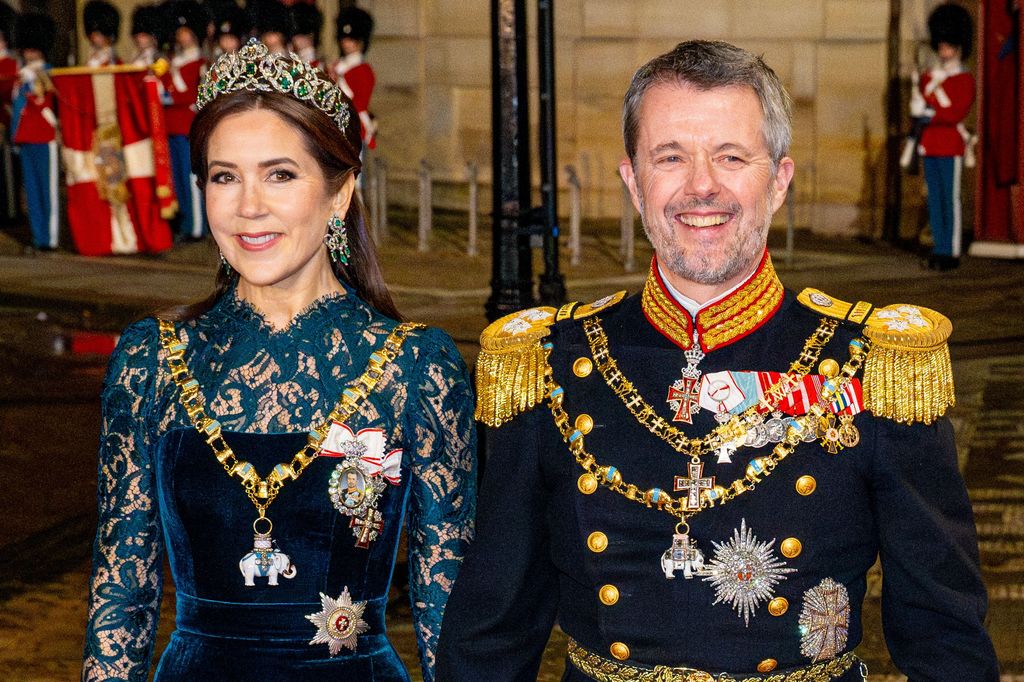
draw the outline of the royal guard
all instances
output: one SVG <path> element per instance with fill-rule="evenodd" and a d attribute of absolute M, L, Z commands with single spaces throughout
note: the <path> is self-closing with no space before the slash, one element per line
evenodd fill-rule
<path fill-rule="evenodd" d="M 321 61 L 318 54 L 320 35 L 323 24 L 323 14 L 312 4 L 299 3 L 292 6 L 289 10 L 291 41 L 291 50 L 303 60 L 315 68 L 321 68 Z"/>
<path fill-rule="evenodd" d="M 120 22 L 120 14 L 114 6 L 103 0 L 90 0 L 85 6 L 83 13 L 84 30 L 90 45 L 90 53 L 87 63 L 88 67 L 98 67 L 114 65 L 122 63 L 113 48 L 118 39 Z"/>
<path fill-rule="evenodd" d="M 214 33 L 211 53 L 216 57 L 226 53 L 237 51 L 242 45 L 249 35 L 250 29 L 250 23 L 244 10 L 232 0 L 219 0 L 206 4 L 213 17 Z"/>
<path fill-rule="evenodd" d="M 162 13 L 156 5 L 141 5 L 134 10 L 131 21 L 132 40 L 136 48 L 136 52 L 131 61 L 132 65 L 147 67 L 152 66 L 160 57 L 160 46 L 164 41 L 161 37 L 164 33 L 165 24 L 161 21 Z"/>
<path fill-rule="evenodd" d="M 279 54 L 287 54 L 290 28 L 290 21 L 288 9 L 279 0 L 250 0 L 247 4 L 246 8 L 256 33 L 272 53 Z"/>
<path fill-rule="evenodd" d="M 15 53 L 10 49 L 17 13 L 8 5 L 0 1 L 0 161 L 2 159 L 4 187 L 0 199 L 3 208 L 0 214 L 5 218 L 13 219 L 17 213 L 17 205 L 10 135 L 11 112 L 13 89 L 18 76 L 18 63 Z"/>
<path fill-rule="evenodd" d="M 175 191 L 179 205 L 179 214 L 175 222 L 176 234 L 187 240 L 200 240 L 206 232 L 202 198 L 191 170 L 188 134 L 194 115 L 199 83 L 205 67 L 200 40 L 206 33 L 209 17 L 203 7 L 193 0 L 176 0 L 167 6 L 167 17 L 174 29 L 174 45 L 169 68 L 161 77 L 164 90 L 165 114 Z"/>
<path fill-rule="evenodd" d="M 376 123 L 369 111 L 369 106 L 375 83 L 375 73 L 365 58 L 373 31 L 374 23 L 370 14 L 358 7 L 348 7 L 340 11 L 336 21 L 337 36 L 341 58 L 332 65 L 331 74 L 339 86 L 352 101 L 360 119 L 364 146 L 372 149 L 376 148 L 375 139 Z"/>
<path fill-rule="evenodd" d="M 976 90 L 975 79 L 962 63 L 972 52 L 973 25 L 969 13 L 959 5 L 949 3 L 938 6 L 927 19 L 931 44 L 939 63 L 915 79 L 918 83 L 911 96 L 911 116 L 925 120 L 918 147 L 924 165 L 929 219 L 934 244 L 933 251 L 926 264 L 932 269 L 947 270 L 958 266 L 961 252 L 961 176 L 966 153 L 969 165 L 973 165 L 973 137 L 963 124 L 972 107 Z"/>
<path fill-rule="evenodd" d="M 55 94 L 48 73 L 50 68 L 48 58 L 55 41 L 56 27 L 51 18 L 41 14 L 25 14 L 18 17 L 15 29 L 15 43 L 24 63 L 15 86 L 12 119 L 12 142 L 19 147 L 22 166 L 24 188 L 34 249 L 41 251 L 54 250 L 58 244 L 58 228 L 59 206 L 57 179 L 58 174 L 57 119 L 54 108 Z"/>

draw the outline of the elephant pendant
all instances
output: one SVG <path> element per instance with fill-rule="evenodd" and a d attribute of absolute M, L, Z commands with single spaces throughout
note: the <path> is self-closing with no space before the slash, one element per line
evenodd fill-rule
<path fill-rule="evenodd" d="M 271 536 L 272 524 L 267 528 L 266 532 L 261 532 L 255 528 L 260 519 L 254 522 L 254 539 L 252 551 L 246 554 L 239 562 L 239 568 L 243 576 L 246 586 L 255 586 L 254 577 L 268 578 L 267 586 L 278 586 L 278 575 L 290 579 L 296 576 L 296 568 L 289 556 L 278 549 Z M 270 525 L 269 519 L 262 517 Z"/>
<path fill-rule="evenodd" d="M 661 560 L 661 567 L 668 579 L 673 579 L 675 571 L 682 570 L 685 579 L 691 579 L 696 575 L 702 575 L 704 567 L 704 557 L 701 551 L 697 549 L 693 540 L 686 533 L 675 533 L 673 537 L 672 546 L 663 553 Z"/>

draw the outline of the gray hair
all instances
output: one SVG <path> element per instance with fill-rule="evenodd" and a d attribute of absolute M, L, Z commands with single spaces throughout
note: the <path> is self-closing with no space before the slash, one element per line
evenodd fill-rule
<path fill-rule="evenodd" d="M 644 94 L 651 86 L 666 83 L 687 84 L 702 91 L 733 86 L 747 86 L 753 89 L 759 99 L 763 115 L 763 133 L 774 171 L 783 157 L 788 153 L 791 140 L 791 100 L 774 71 L 760 57 L 726 42 L 694 40 L 680 43 L 672 50 L 649 61 L 636 71 L 624 99 L 622 125 L 626 152 L 631 161 L 635 158 L 639 125 L 638 116 Z"/>

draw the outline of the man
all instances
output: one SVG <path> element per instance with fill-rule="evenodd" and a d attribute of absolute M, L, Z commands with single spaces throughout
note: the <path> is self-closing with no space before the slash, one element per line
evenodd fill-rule
<path fill-rule="evenodd" d="M 302 3 L 296 3 L 289 8 L 290 47 L 292 52 L 296 53 L 301 59 L 315 68 L 321 68 L 321 61 L 318 54 L 320 35 L 323 23 L 323 16 L 319 9 L 314 5 Z"/>
<path fill-rule="evenodd" d="M 56 38 L 56 27 L 52 19 L 42 14 L 27 13 L 18 16 L 15 27 L 15 43 L 23 62 L 14 91 L 12 118 L 12 142 L 18 148 L 21 159 L 22 177 L 32 237 L 32 249 L 43 252 L 55 250 L 58 246 L 59 196 L 57 183 L 58 171 L 57 116 L 55 111 L 56 97 L 49 75 L 50 66 L 48 60 Z"/>
<path fill-rule="evenodd" d="M 164 31 L 161 19 L 163 18 L 161 9 L 155 5 L 140 5 L 133 10 L 131 21 L 131 32 L 136 51 L 130 62 L 133 66 L 151 67 L 160 57 L 161 36 Z"/>
<path fill-rule="evenodd" d="M 964 157 L 972 137 L 963 124 L 974 103 L 976 87 L 974 77 L 964 68 L 963 61 L 970 56 L 973 39 L 973 23 L 967 10 L 953 2 L 938 6 L 930 15 L 928 21 L 931 45 L 938 59 L 938 65 L 921 75 L 911 97 L 911 115 L 928 121 L 922 131 L 918 150 L 922 157 L 927 188 L 928 211 L 934 246 L 927 263 L 931 269 L 948 270 L 959 266 L 962 232 L 960 188 Z"/>
<path fill-rule="evenodd" d="M 179 214 L 175 220 L 174 228 L 179 238 L 185 241 L 198 241 L 206 235 L 206 223 L 201 194 L 191 169 L 188 133 L 195 114 L 195 103 L 201 78 L 205 68 L 205 61 L 201 52 L 201 37 L 205 36 L 210 18 L 202 6 L 194 0 L 176 0 L 166 5 L 165 20 L 174 28 L 173 39 L 174 43 L 169 69 L 160 76 L 164 92 L 165 114 L 175 194 L 178 198 Z"/>
<path fill-rule="evenodd" d="M 357 7 L 349 6 L 340 10 L 336 20 L 336 34 L 341 56 L 331 67 L 331 76 L 342 90 L 351 100 L 360 119 L 363 144 L 365 148 L 376 149 L 375 137 L 376 123 L 369 109 L 371 99 L 375 85 L 375 73 L 365 58 L 373 32 L 374 22 L 369 13 Z"/>
<path fill-rule="evenodd" d="M 249 21 L 245 11 L 232 0 L 219 0 L 218 2 L 208 3 L 214 22 L 214 43 L 211 53 L 214 59 L 225 53 L 237 51 L 248 37 L 250 28 Z"/>
<path fill-rule="evenodd" d="M 83 9 L 83 27 L 90 46 L 90 52 L 87 62 L 88 67 L 99 67 L 115 65 L 122 63 L 115 52 L 114 45 L 118 40 L 120 21 L 120 14 L 114 6 L 104 0 L 90 0 Z"/>
<path fill-rule="evenodd" d="M 726 43 L 685 42 L 639 69 L 625 99 L 623 126 L 628 158 L 619 166 L 656 253 L 642 295 L 613 295 L 592 304 L 532 309 L 500 319 L 483 332 L 478 370 L 478 417 L 492 426 L 475 542 L 461 569 L 445 614 L 438 654 L 437 680 L 533 680 L 555 619 L 570 638 L 566 680 L 702 681 L 719 680 L 863 680 L 864 667 L 852 652 L 861 639 L 865 575 L 880 553 L 884 567 L 883 614 L 889 650 L 910 680 L 998 680 L 993 650 L 982 624 L 986 605 L 969 502 L 957 465 L 950 424 L 941 415 L 953 399 L 945 339 L 951 330 L 947 318 L 925 308 L 846 303 L 813 289 L 796 296 L 783 290 L 765 248 L 771 216 L 783 204 L 792 176 L 789 99 L 774 73 L 759 58 Z"/>

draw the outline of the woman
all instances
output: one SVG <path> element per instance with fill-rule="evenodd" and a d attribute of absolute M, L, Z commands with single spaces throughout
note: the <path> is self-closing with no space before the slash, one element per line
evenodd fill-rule
<path fill-rule="evenodd" d="M 352 188 L 359 168 L 359 121 L 341 92 L 302 62 L 276 55 L 254 41 L 238 52 L 221 57 L 202 83 L 191 133 L 192 166 L 205 194 L 209 223 L 223 259 L 215 294 L 205 303 L 179 310 L 175 321 L 145 319 L 124 331 L 104 386 L 99 479 L 99 515 L 83 679 L 145 679 L 150 662 L 160 600 L 162 553 L 166 549 L 177 592 L 177 627 L 155 673 L 158 680 L 310 679 L 407 680 L 407 674 L 385 636 L 383 613 L 407 500 L 412 601 L 424 678 L 432 680 L 434 647 L 443 609 L 471 532 L 475 503 L 473 401 L 464 365 L 449 337 L 439 331 L 402 323 L 386 288 Z M 362 488 L 360 501 L 346 495 L 350 472 Z"/>

